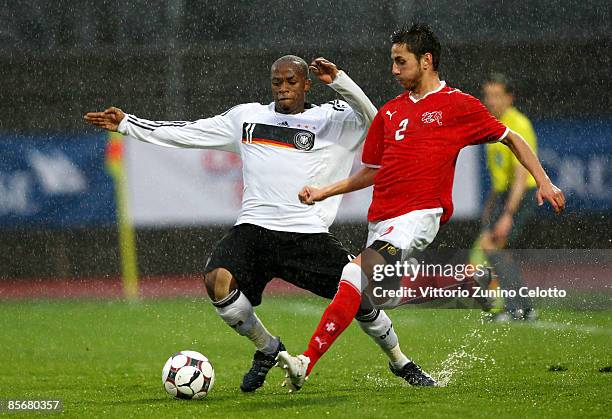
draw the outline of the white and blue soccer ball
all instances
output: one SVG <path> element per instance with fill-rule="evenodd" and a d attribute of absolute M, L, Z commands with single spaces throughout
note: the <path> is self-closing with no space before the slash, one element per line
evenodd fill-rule
<path fill-rule="evenodd" d="M 212 390 L 215 380 L 215 376 L 213 367 L 206 356 L 196 351 L 185 350 L 173 354 L 166 362 L 162 371 L 162 383 L 164 388 L 167 393 L 177 398 L 184 399 L 200 399 L 204 397 Z"/>

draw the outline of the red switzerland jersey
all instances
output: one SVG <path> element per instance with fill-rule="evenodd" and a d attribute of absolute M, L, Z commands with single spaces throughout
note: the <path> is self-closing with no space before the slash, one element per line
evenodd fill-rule
<path fill-rule="evenodd" d="M 456 160 L 461 149 L 469 145 L 500 141 L 506 136 L 508 129 L 489 113 L 482 103 L 472 96 L 446 86 L 443 81 L 441 87 L 418 100 L 413 99 L 407 91 L 388 102 L 379 110 L 368 132 L 363 150 L 362 161 L 366 167 L 380 168 L 375 176 L 373 198 L 368 214 L 368 221 L 386 220 L 415 210 L 442 207 L 444 211 L 441 222 L 449 221 L 453 211 L 452 191 Z"/>

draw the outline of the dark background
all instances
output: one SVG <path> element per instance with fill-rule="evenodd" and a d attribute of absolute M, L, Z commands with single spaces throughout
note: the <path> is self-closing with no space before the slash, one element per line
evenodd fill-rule
<path fill-rule="evenodd" d="M 323 55 L 348 72 L 378 106 L 401 91 L 390 76 L 389 35 L 395 28 L 418 20 L 430 23 L 443 43 L 441 77 L 451 85 L 478 96 L 483 77 L 492 70 L 508 73 L 516 85 L 517 106 L 531 118 L 551 120 L 604 120 L 612 118 L 612 29 L 612 3 L 608 1 L 531 0 L 527 1 L 315 1 L 292 2 L 278 1 L 123 1 L 63 0 L 54 1 L 3 1 L 0 10 L 0 116 L 0 133 L 59 132 L 93 132 L 82 121 L 82 113 L 114 105 L 151 119 L 195 119 L 214 115 L 240 102 L 269 102 L 269 65 L 280 56 L 294 53 L 308 60 Z M 118 269 L 115 226 L 66 230 L 0 229 L 0 277 L 49 277 L 117 275 Z M 144 274 L 200 272 L 210 250 L 227 226 L 200 228 L 142 229 L 137 232 L 140 268 Z M 574 215 L 534 220 L 522 236 L 522 247 L 610 248 L 611 223 L 607 213 Z M 442 230 L 436 245 L 468 248 L 478 231 L 478 221 L 452 222 Z M 334 229 L 353 251 L 359 250 L 365 236 L 365 223 L 354 225 L 337 225 Z M 314 103 L 329 99 L 329 90 L 316 83 L 310 98 Z"/>
<path fill-rule="evenodd" d="M 282 1 L 123 1 L 63 0 L 51 2 L 31 1 L 5 2 L 0 13 L 0 65 L 3 83 L 0 107 L 2 130 L 85 130 L 80 118 L 84 110 L 97 109 L 113 104 L 138 114 L 167 119 L 190 119 L 215 114 L 237 103 L 271 100 L 269 90 L 269 67 L 274 58 L 291 53 L 310 59 L 324 55 L 351 74 L 378 107 L 401 90 L 391 78 L 388 37 L 395 28 L 418 20 L 430 23 L 443 43 L 441 75 L 451 85 L 477 95 L 483 76 L 492 70 L 504 71 L 515 81 L 519 107 L 533 118 L 611 117 L 612 3 L 608 1 L 530 0 L 496 2 L 484 1 L 353 1 L 349 0 L 288 2 Z M 312 96 L 314 102 L 329 93 L 319 85 Z"/>

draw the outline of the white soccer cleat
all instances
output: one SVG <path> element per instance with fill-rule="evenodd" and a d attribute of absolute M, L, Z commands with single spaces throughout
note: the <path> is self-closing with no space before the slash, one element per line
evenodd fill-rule
<path fill-rule="evenodd" d="M 293 356 L 286 351 L 280 351 L 277 357 L 277 365 L 285 370 L 285 378 L 282 386 L 288 387 L 290 393 L 299 391 L 307 378 L 306 374 L 307 368 L 310 362 L 309 358 L 303 355 Z"/>

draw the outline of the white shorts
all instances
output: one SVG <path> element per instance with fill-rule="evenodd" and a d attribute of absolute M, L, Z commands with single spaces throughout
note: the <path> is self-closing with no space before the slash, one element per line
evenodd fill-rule
<path fill-rule="evenodd" d="M 376 222 L 370 222 L 368 226 L 368 236 L 366 246 L 367 248 L 374 242 L 378 240 L 387 242 L 399 249 L 402 249 L 402 260 L 415 250 L 424 250 L 435 238 L 439 230 L 441 217 L 443 212 L 442 208 L 417 210 L 389 219 Z"/>

